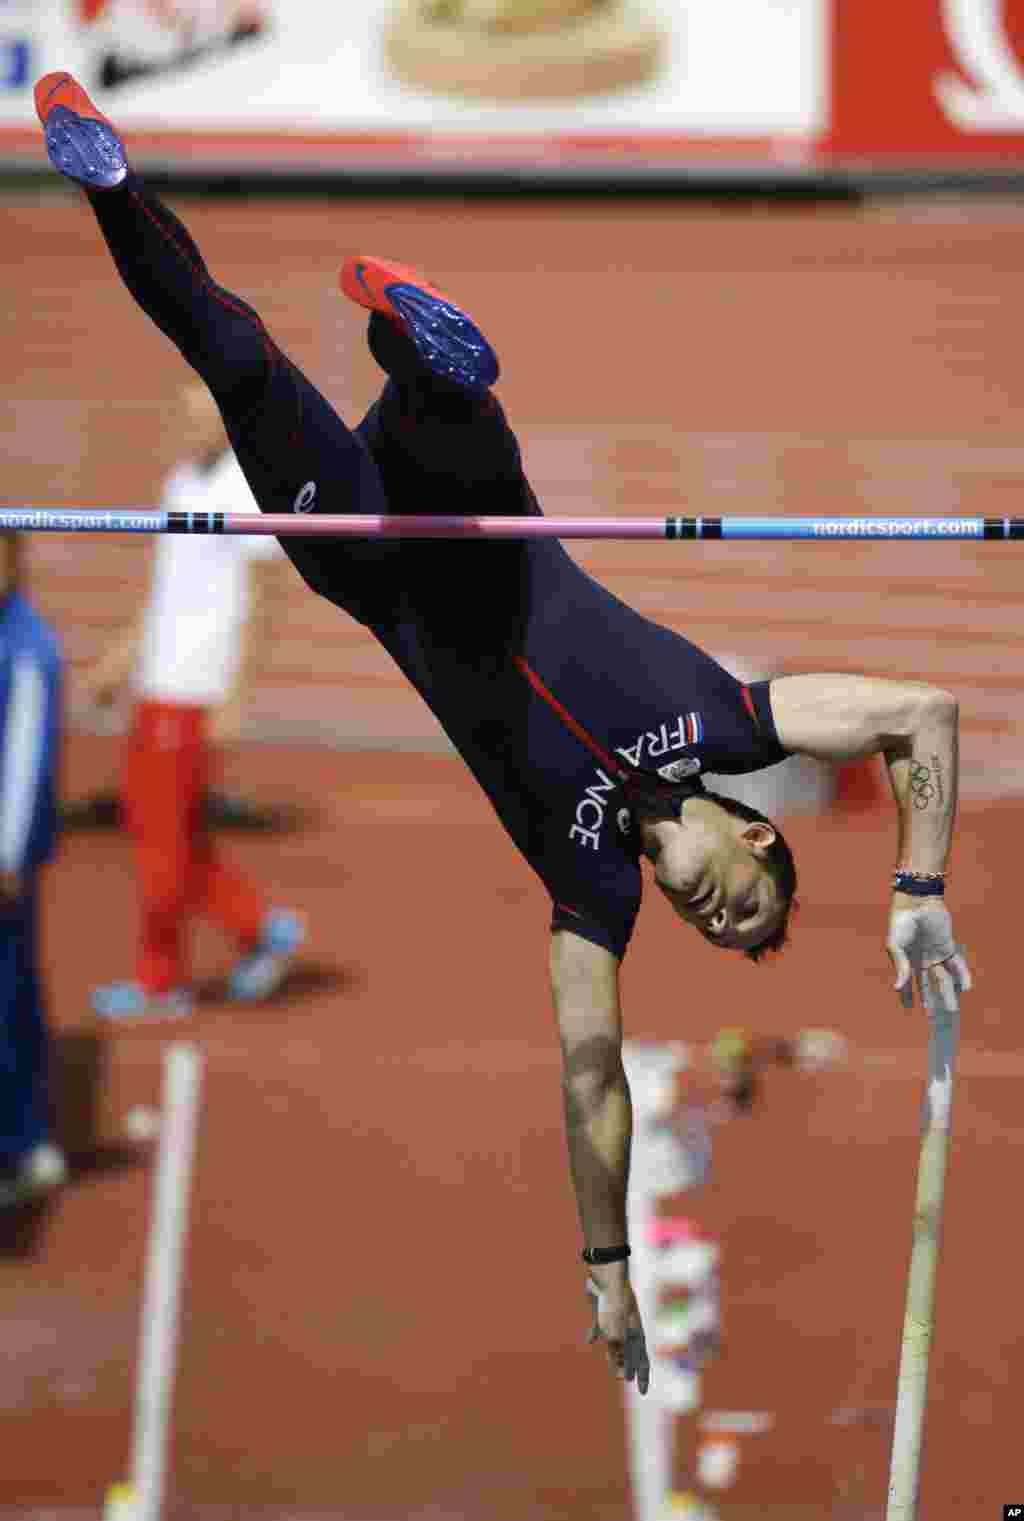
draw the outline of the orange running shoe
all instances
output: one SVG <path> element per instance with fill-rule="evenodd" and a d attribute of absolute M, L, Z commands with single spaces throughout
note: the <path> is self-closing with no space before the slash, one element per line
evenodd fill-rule
<path fill-rule="evenodd" d="M 409 267 L 365 254 L 346 259 L 339 277 L 340 288 L 349 299 L 390 319 L 411 339 L 425 367 L 440 378 L 475 392 L 484 392 L 496 381 L 499 371 L 498 359 L 491 345 L 469 317 L 417 271 Z"/>
<path fill-rule="evenodd" d="M 36 110 L 44 129 L 44 137 L 50 161 L 59 172 L 88 188 L 99 189 L 115 188 L 127 177 L 128 167 L 123 143 L 110 122 L 97 111 L 82 86 L 67 72 L 56 72 L 45 76 L 36 83 L 34 94 Z"/>

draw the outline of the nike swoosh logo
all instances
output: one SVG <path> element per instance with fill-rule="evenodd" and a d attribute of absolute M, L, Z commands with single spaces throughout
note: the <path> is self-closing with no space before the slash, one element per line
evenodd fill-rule
<path fill-rule="evenodd" d="M 44 100 L 44 105 L 48 105 L 54 94 L 66 84 L 72 82 L 69 75 L 64 74 L 60 76 L 48 92 Z"/>
<path fill-rule="evenodd" d="M 355 268 L 356 277 L 369 297 L 374 300 L 373 294 L 365 278 L 365 265 L 361 262 L 357 262 Z"/>

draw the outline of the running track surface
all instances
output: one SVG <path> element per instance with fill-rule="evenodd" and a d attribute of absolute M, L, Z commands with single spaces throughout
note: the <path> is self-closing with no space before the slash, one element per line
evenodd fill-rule
<path fill-rule="evenodd" d="M 130 969 L 134 900 L 125 844 L 113 836 L 73 836 L 49 882 L 46 957 L 65 1062 L 68 1140 L 83 1149 L 83 1171 L 52 1213 L 4 1232 L 0 1281 L 5 1308 L 0 1503 L 21 1518 L 69 1506 L 88 1516 L 125 1463 L 150 1171 L 119 1143 L 124 1111 L 157 1098 L 161 1049 L 172 1034 L 196 1035 L 209 1061 L 176 1413 L 175 1514 L 345 1520 L 616 1521 L 626 1514 L 623 1427 L 616 1390 L 583 1339 L 577 1231 L 564 1169 L 556 1049 L 545 985 L 545 902 L 433 726 L 356 626 L 292 585 L 287 626 L 250 718 L 254 738 L 228 757 L 228 781 L 249 796 L 314 804 L 318 822 L 304 835 L 232 842 L 232 852 L 311 918 L 311 945 L 277 1002 L 238 1014 L 216 1000 L 224 948 L 201 932 L 197 966 L 210 985 L 191 1026 L 109 1034 L 87 1016 L 88 988 Z M 273 331 L 345 410 L 357 413 L 376 384 L 357 318 L 332 292 L 340 257 L 363 246 L 421 262 L 494 331 L 508 375 L 502 391 L 548 509 L 986 513 L 1019 510 L 1018 349 L 1011 320 L 1024 244 L 1024 213 L 984 202 L 753 211 L 653 204 L 291 202 L 195 203 L 186 210 L 215 273 L 261 309 Z M 893 822 L 884 811 L 850 821 L 793 819 L 804 901 L 791 951 L 769 969 L 718 957 L 649 905 L 624 972 L 629 1036 L 704 1040 L 726 1022 L 769 1033 L 825 1024 L 872 1055 L 838 1076 L 771 1075 L 762 1114 L 723 1133 L 699 1214 L 726 1236 L 724 1294 L 728 1354 L 708 1392 L 717 1407 L 776 1411 L 723 1516 L 824 1521 L 843 1489 L 859 1518 L 883 1495 L 917 1152 L 924 1022 L 898 1008 L 881 948 Z M 946 1221 L 923 1506 L 930 1520 L 991 1513 L 1021 1496 L 1015 1356 L 1019 1343 L 1017 1001 L 1009 953 L 1020 822 L 1019 549 L 938 546 L 608 546 L 578 551 L 618 592 L 721 652 L 775 669 L 862 669 L 941 680 L 963 699 L 965 796 L 951 899 L 979 981 L 968 1008 Z M 3 363 L 6 499 L 61 503 L 146 501 L 177 452 L 167 404 L 186 370 L 118 288 L 85 211 L 60 194 L 5 204 L 7 332 Z M 62 629 L 73 668 L 91 656 L 138 601 L 145 550 L 139 543 L 36 539 L 29 557 L 38 600 Z M 66 791 L 79 796 L 116 778 L 118 741 L 78 731 L 69 746 Z M 860 1427 L 834 1422 L 847 1409 L 870 1412 Z M 272 224 L 273 262 L 254 254 Z"/>

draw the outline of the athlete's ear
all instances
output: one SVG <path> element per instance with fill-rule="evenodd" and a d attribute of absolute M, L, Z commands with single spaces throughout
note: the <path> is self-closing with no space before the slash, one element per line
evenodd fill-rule
<path fill-rule="evenodd" d="M 756 854 L 760 854 L 774 844 L 777 837 L 775 829 L 767 822 L 755 821 L 747 824 L 741 833 L 740 838 Z"/>

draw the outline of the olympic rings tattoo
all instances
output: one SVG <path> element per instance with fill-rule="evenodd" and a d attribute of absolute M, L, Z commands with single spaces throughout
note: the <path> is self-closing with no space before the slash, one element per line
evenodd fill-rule
<path fill-rule="evenodd" d="M 930 769 L 920 762 L 912 766 L 910 774 L 910 785 L 913 796 L 914 807 L 919 810 L 927 808 L 937 795 L 937 789 L 932 785 Z"/>

